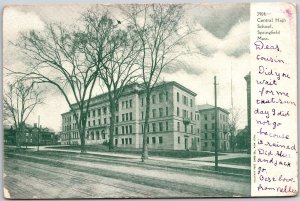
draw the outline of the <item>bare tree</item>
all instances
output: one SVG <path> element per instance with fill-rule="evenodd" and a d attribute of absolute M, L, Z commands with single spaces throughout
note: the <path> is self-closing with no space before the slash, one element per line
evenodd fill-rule
<path fill-rule="evenodd" d="M 101 41 L 97 41 L 87 38 L 84 29 L 83 30 L 75 26 L 71 27 L 51 23 L 47 24 L 42 32 L 33 31 L 22 33 L 16 45 L 24 54 L 29 67 L 26 72 L 15 72 L 15 74 L 22 75 L 22 79 L 31 79 L 38 83 L 45 83 L 53 86 L 63 95 L 69 106 L 73 117 L 80 134 L 81 153 L 86 153 L 85 142 L 85 134 L 87 117 L 87 113 L 89 110 L 92 92 L 95 85 L 101 64 L 95 61 L 94 57 L 99 55 L 91 55 L 86 48 L 86 44 L 90 42 L 97 42 L 98 45 L 105 45 Z M 75 100 L 74 105 L 70 102 Z M 85 24 L 82 25 L 87 29 Z"/>
<path fill-rule="evenodd" d="M 231 108 L 228 120 L 228 128 L 231 135 L 230 138 L 230 143 L 233 153 L 234 151 L 234 150 L 236 142 L 237 129 L 238 129 L 240 123 L 240 119 L 243 112 L 240 108 Z"/>
<path fill-rule="evenodd" d="M 121 26 L 121 21 L 114 20 L 110 17 L 108 11 L 104 14 L 100 13 L 99 10 L 90 10 L 83 15 L 88 25 L 89 29 L 86 33 L 88 34 L 88 38 L 93 38 L 99 41 L 106 41 L 107 46 L 98 45 L 98 46 L 93 43 L 88 43 L 86 47 L 90 55 L 105 55 L 105 59 L 99 58 L 95 58 L 95 62 L 101 62 L 101 67 L 98 74 L 100 79 L 104 84 L 108 93 L 110 118 L 109 127 L 109 149 L 112 150 L 114 146 L 114 132 L 116 112 L 118 108 L 119 100 L 122 95 L 125 88 L 136 80 L 136 74 L 138 69 L 136 64 L 136 60 L 139 54 L 139 46 L 138 39 L 131 30 L 124 26 Z"/>
<path fill-rule="evenodd" d="M 180 26 L 180 21 L 183 17 L 183 10 L 181 5 L 166 5 L 152 4 L 150 5 L 134 5 L 124 8 L 124 12 L 128 18 L 129 25 L 133 28 L 136 33 L 143 48 L 139 59 L 140 63 L 139 64 L 142 70 L 142 80 L 146 98 L 146 107 L 144 128 L 143 135 L 143 144 L 142 161 L 148 158 L 147 141 L 146 142 L 149 123 L 150 102 L 150 98 L 153 87 L 155 87 L 164 68 L 176 59 L 182 52 L 176 52 L 177 47 L 182 44 L 183 40 L 189 33 L 184 27 Z"/>
<path fill-rule="evenodd" d="M 9 85 L 7 90 L 4 90 L 4 99 L 3 97 L 4 110 L 7 116 L 13 123 L 14 127 L 16 130 L 16 144 L 19 148 L 21 140 L 24 135 L 25 123 L 28 118 L 32 113 L 36 106 L 43 103 L 43 92 L 45 91 L 39 89 L 38 86 L 33 83 L 28 84 L 21 80 Z"/>

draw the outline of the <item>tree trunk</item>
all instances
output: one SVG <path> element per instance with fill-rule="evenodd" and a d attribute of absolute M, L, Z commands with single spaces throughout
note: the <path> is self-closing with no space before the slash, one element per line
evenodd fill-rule
<path fill-rule="evenodd" d="M 83 117 L 81 116 L 79 120 L 79 124 L 78 128 L 80 136 L 80 141 L 81 153 L 87 153 L 85 145 L 85 138 L 86 124 L 86 120 L 85 122 L 86 117 L 84 115 Z"/>
<path fill-rule="evenodd" d="M 146 97 L 146 104 L 145 121 L 143 135 L 143 143 L 142 155 L 141 157 L 143 163 L 145 159 L 148 159 L 148 155 L 147 138 L 147 134 L 149 125 L 149 121 L 150 105 L 150 92 L 147 92 Z"/>
<path fill-rule="evenodd" d="M 109 135 L 109 149 L 110 151 L 114 149 L 114 133 L 115 117 L 115 112 L 116 108 L 114 103 L 112 102 L 110 102 L 110 116 L 111 114 L 110 118 Z"/>

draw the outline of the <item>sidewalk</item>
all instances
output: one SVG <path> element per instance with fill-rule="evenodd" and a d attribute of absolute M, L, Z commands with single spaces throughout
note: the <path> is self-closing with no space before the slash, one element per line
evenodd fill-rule
<path fill-rule="evenodd" d="M 169 158 L 165 157 L 149 156 L 149 160 L 160 161 L 178 163 L 183 163 L 187 164 L 196 165 L 200 167 L 203 166 L 214 166 L 214 162 L 204 161 L 210 159 L 214 157 L 209 157 L 182 159 Z M 112 156 L 124 158 L 130 158 L 138 160 L 142 159 L 139 155 L 127 154 L 104 152 L 98 152 L 88 151 L 88 154 L 107 156 Z M 237 165 L 231 164 L 220 164 L 219 162 L 219 167 L 220 167 L 245 170 L 251 170 L 250 166 Z M 44 147 L 40 147 L 40 150 L 59 151 L 63 152 L 80 153 L 80 150 L 60 149 L 56 149 Z M 246 155 L 244 154 L 236 154 L 236 156 L 219 156 L 219 159 L 225 159 L 229 158 L 242 157 Z M 204 159 L 202 161 L 202 158 L 206 158 Z"/>

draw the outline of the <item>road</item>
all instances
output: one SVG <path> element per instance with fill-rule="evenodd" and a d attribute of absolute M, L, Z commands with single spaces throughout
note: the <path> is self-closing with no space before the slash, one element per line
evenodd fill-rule
<path fill-rule="evenodd" d="M 67 153 L 51 151 L 29 152 L 19 153 L 5 151 L 4 166 L 4 186 L 7 197 L 18 199 L 32 199 L 36 198 L 40 199 L 77 198 L 158 198 L 191 197 L 206 197 L 217 196 L 221 197 L 242 196 L 249 196 L 250 192 L 250 178 L 233 175 L 222 175 L 211 172 L 198 170 L 193 166 L 177 164 L 161 161 L 148 160 L 145 164 L 136 159 L 121 157 L 103 156 L 87 154 L 88 155 L 81 155 L 77 153 Z"/>

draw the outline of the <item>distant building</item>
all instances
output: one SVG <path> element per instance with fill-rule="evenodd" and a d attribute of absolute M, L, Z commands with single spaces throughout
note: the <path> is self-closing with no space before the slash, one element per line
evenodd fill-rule
<path fill-rule="evenodd" d="M 196 93 L 190 90 L 176 82 L 163 82 L 156 85 L 151 94 L 151 100 L 149 126 L 147 137 L 147 141 L 149 149 L 168 149 L 175 150 L 200 149 L 200 135 L 197 131 L 196 125 L 195 104 L 195 99 Z M 114 145 L 120 147 L 142 148 L 146 103 L 144 90 L 140 84 L 134 83 L 126 88 L 122 96 L 119 101 L 119 106 L 116 113 L 115 122 Z M 91 98 L 91 107 L 87 114 L 86 144 L 100 144 L 108 142 L 109 138 L 109 119 L 110 121 L 108 94 L 104 94 Z M 80 144 L 80 138 L 76 123 L 71 112 L 62 113 L 62 121 L 61 144 Z"/>
<path fill-rule="evenodd" d="M 236 147 L 238 150 L 239 151 L 248 151 L 250 145 L 249 140 L 249 130 L 247 125 L 244 129 L 240 129 L 237 131 L 237 135 L 235 136 L 236 140 L 235 139 L 236 143 Z"/>
<path fill-rule="evenodd" d="M 197 107 L 197 111 L 196 113 L 200 115 L 201 140 L 201 150 L 208 151 L 215 151 L 215 116 L 214 105 L 205 104 L 203 105 L 198 105 Z M 217 118 L 218 126 L 217 124 L 219 146 L 219 150 L 222 151 L 228 151 L 230 148 L 230 141 L 228 125 L 228 118 L 229 112 L 223 108 L 217 107 Z"/>
<path fill-rule="evenodd" d="M 9 145 L 15 145 L 16 143 L 16 133 L 12 126 L 11 127 L 7 126 L 5 127 L 4 128 L 4 144 Z"/>
<path fill-rule="evenodd" d="M 4 143 L 8 145 L 16 145 L 17 136 L 16 138 L 16 136 L 18 132 L 20 133 L 18 136 L 21 147 L 22 146 L 29 145 L 27 146 L 45 145 L 53 145 L 58 143 L 58 137 L 53 130 L 46 128 L 42 128 L 38 129 L 37 124 L 33 124 L 35 125 L 33 126 L 26 124 L 23 132 L 22 133 L 19 131 L 11 127 L 12 128 L 5 128 L 4 131 L 5 135 L 4 136 Z"/>

